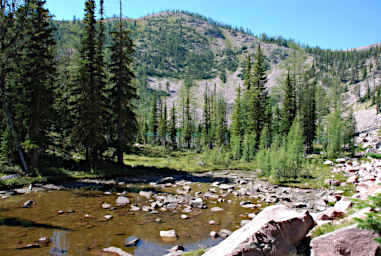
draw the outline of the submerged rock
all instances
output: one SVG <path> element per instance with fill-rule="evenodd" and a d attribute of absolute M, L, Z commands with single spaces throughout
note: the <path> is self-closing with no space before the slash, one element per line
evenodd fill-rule
<path fill-rule="evenodd" d="M 23 205 L 23 208 L 30 208 L 34 203 L 35 205 L 35 201 L 31 200 L 26 201 Z"/>
<path fill-rule="evenodd" d="M 110 248 L 106 248 L 102 250 L 104 252 L 111 253 L 115 254 L 119 256 L 132 256 L 132 255 L 126 252 L 119 248 L 115 247 L 108 247 Z"/>
<path fill-rule="evenodd" d="M 175 230 L 169 230 L 165 231 L 160 231 L 160 237 L 164 240 L 175 240 L 177 239 L 177 235 Z"/>

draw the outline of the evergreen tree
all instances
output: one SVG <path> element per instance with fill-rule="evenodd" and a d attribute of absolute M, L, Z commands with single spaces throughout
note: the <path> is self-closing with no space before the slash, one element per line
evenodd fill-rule
<path fill-rule="evenodd" d="M 191 148 L 192 130 L 192 120 L 191 116 L 190 97 L 190 91 L 188 87 L 185 101 L 185 106 L 184 125 L 185 123 L 184 132 L 184 141 L 186 145 L 187 149 L 189 149 Z"/>
<path fill-rule="evenodd" d="M 134 101 L 138 99 L 136 88 L 133 83 L 135 76 L 132 68 L 134 49 L 134 45 L 131 36 L 131 32 L 124 27 L 124 23 L 122 21 L 122 14 L 121 1 L 120 4 L 120 17 L 118 26 L 116 30 L 111 32 L 112 44 L 110 47 L 111 59 L 109 66 L 111 87 L 107 91 L 109 105 L 109 109 L 111 113 L 111 124 L 109 119 L 111 134 L 112 144 L 116 149 L 116 154 L 118 158 L 118 163 L 123 164 L 123 152 L 127 146 L 133 142 L 137 131 L 137 118 L 136 118 Z M 143 126 L 143 131 L 146 129 Z M 144 126 L 146 123 L 144 120 Z"/>
<path fill-rule="evenodd" d="M 209 149 L 211 145 L 210 136 L 211 123 L 210 108 L 210 103 L 207 87 L 204 93 L 204 97 L 203 116 L 203 143 L 205 147 L 209 147 Z"/>
<path fill-rule="evenodd" d="M 232 136 L 232 144 L 233 158 L 237 160 L 241 159 L 242 153 L 243 131 L 243 115 L 241 107 L 241 89 L 239 85 L 237 93 L 237 98 L 235 99 L 234 108 L 232 116 L 231 132 Z"/>
<path fill-rule="evenodd" d="M 247 57 L 247 60 L 245 68 L 245 75 L 244 73 L 245 77 L 244 84 L 247 90 L 250 90 L 251 86 L 251 75 L 252 69 L 251 58 L 249 54 Z"/>
<path fill-rule="evenodd" d="M 287 77 L 285 83 L 285 96 L 283 101 L 282 112 L 282 121 L 281 126 L 282 134 L 284 135 L 288 134 L 289 131 L 291 127 L 296 116 L 296 101 L 295 88 L 292 81 L 291 80 L 290 75 L 288 72 Z"/>
<path fill-rule="evenodd" d="M 261 132 L 265 125 L 269 125 L 271 128 L 271 116 L 269 111 L 269 98 L 268 93 L 265 87 L 267 80 L 266 73 L 266 69 L 264 61 L 264 57 L 262 54 L 260 46 L 258 46 L 256 58 L 251 75 L 250 89 L 246 93 L 245 97 L 247 116 L 247 132 L 254 133 L 256 138 L 260 137 Z M 254 148 L 258 149 L 258 141 Z"/>
<path fill-rule="evenodd" d="M 74 125 L 72 137 L 73 142 L 78 146 L 83 146 L 86 150 L 86 159 L 90 161 L 91 167 L 94 167 L 98 159 L 99 149 L 105 145 L 104 124 L 105 103 L 103 97 L 104 93 L 103 82 L 98 81 L 100 72 L 98 62 L 100 59 L 98 49 L 96 24 L 95 13 L 95 0 L 87 0 L 85 4 L 85 16 L 83 21 L 84 27 L 83 35 L 81 41 L 79 71 L 77 85 L 73 92 L 73 103 Z"/>
<path fill-rule="evenodd" d="M 30 153 L 32 168 L 39 168 L 39 157 L 45 150 L 49 144 L 49 133 L 52 123 L 51 123 L 53 111 L 54 89 L 53 85 L 55 80 L 56 69 L 55 52 L 55 43 L 51 21 L 48 10 L 44 6 L 46 1 L 38 0 L 31 0 L 28 6 L 23 7 L 28 9 L 26 19 L 24 23 L 24 40 L 20 41 L 20 48 L 18 54 L 18 60 L 15 66 L 15 83 L 13 88 L 8 96 L 13 97 L 14 105 L 11 101 L 10 108 L 15 117 L 17 128 L 20 133 L 24 149 Z"/>
<path fill-rule="evenodd" d="M 171 143 L 173 149 L 176 149 L 177 144 L 176 139 L 177 134 L 176 123 L 176 108 L 174 102 L 171 109 L 170 117 L 171 116 L 169 131 L 170 135 Z"/>
<path fill-rule="evenodd" d="M 162 108 L 159 126 L 159 132 L 161 144 L 164 148 L 166 146 L 166 142 L 167 126 L 167 106 L 166 99 L 162 105 L 161 110 Z"/>
<path fill-rule="evenodd" d="M 149 141 L 151 144 L 155 144 L 157 143 L 158 131 L 158 119 L 157 102 L 157 98 L 156 93 L 153 97 L 151 109 L 151 112 L 149 124 Z"/>
<path fill-rule="evenodd" d="M 307 76 L 305 76 L 304 83 L 304 87 L 305 87 L 302 101 L 301 116 L 303 128 L 303 132 L 305 140 L 306 149 L 307 153 L 311 153 L 313 149 L 313 143 L 315 139 L 316 135 L 316 111 L 315 92 L 316 88 L 315 87 L 315 81 L 309 82 Z"/>

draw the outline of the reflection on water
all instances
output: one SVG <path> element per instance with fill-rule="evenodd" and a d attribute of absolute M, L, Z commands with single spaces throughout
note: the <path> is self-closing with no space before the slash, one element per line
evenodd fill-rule
<path fill-rule="evenodd" d="M 247 219 L 248 213 L 258 212 L 260 208 L 253 210 L 241 207 L 240 201 L 249 200 L 256 204 L 256 200 L 243 197 L 237 198 L 230 194 L 226 196 L 222 202 L 212 199 L 206 201 L 208 208 L 201 210 L 195 207 L 188 215 L 189 219 L 182 219 L 181 215 L 186 207 L 182 205 L 175 210 L 161 212 L 154 214 L 142 211 L 136 212 L 130 211 L 130 205 L 136 204 L 140 207 L 150 205 L 154 201 L 139 197 L 135 192 L 124 194 L 131 199 L 131 203 L 125 207 L 117 207 L 113 209 L 103 209 L 101 204 L 106 203 L 114 206 L 118 196 L 116 193 L 108 194 L 98 191 L 69 190 L 71 191 L 59 191 L 32 193 L 0 201 L 0 208 L 8 210 L 0 212 L 1 218 L 23 220 L 34 225 L 16 225 L 12 222 L 6 222 L 0 225 L 0 256 L 48 256 L 73 256 L 101 255 L 100 250 L 111 246 L 120 248 L 133 255 L 140 256 L 158 256 L 167 254 L 169 249 L 176 245 L 183 245 L 187 251 L 215 245 L 220 240 L 209 239 L 209 232 L 224 229 L 228 229 L 233 231 L 239 227 L 241 219 Z M 51 237 L 51 243 L 40 248 L 24 250 L 20 251 L 16 249 L 36 242 L 41 237 Z M 160 236 L 160 231 L 175 229 L 179 239 L 173 242 L 164 242 Z M 207 184 L 192 184 L 192 191 L 206 193 L 211 186 Z M 132 236 L 142 239 L 135 247 L 126 248 L 126 239 Z M 175 187 L 157 193 L 158 196 L 166 196 L 177 193 Z M 33 200 L 37 203 L 32 208 L 19 208 L 26 200 Z M 222 207 L 224 211 L 215 213 L 210 210 L 214 206 Z M 113 219 L 106 221 L 104 215 L 112 215 Z M 208 224 L 212 219 L 215 225 Z M 83 196 L 85 192 L 88 196 Z"/>
<path fill-rule="evenodd" d="M 50 251 L 50 255 L 57 256 L 62 256 L 67 255 L 68 250 L 68 246 L 66 236 L 67 232 L 61 231 L 54 231 L 52 239 L 53 245 Z"/>
<path fill-rule="evenodd" d="M 141 240 L 138 244 L 134 251 L 134 256 L 153 256 L 164 255 L 168 253 L 168 250 L 173 246 L 158 243 Z M 216 239 L 209 238 L 202 240 L 195 243 L 189 244 L 184 245 L 185 251 L 192 251 L 201 248 L 207 248 L 218 244 L 223 239 Z"/>

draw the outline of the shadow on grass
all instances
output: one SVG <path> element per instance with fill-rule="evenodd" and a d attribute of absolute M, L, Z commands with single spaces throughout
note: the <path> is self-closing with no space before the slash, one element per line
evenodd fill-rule
<path fill-rule="evenodd" d="M 70 229 L 58 226 L 51 225 L 47 224 L 39 223 L 33 221 L 17 218 L 0 218 L 0 226 L 9 226 L 18 227 L 33 228 L 37 228 L 54 229 L 68 231 L 73 231 Z"/>

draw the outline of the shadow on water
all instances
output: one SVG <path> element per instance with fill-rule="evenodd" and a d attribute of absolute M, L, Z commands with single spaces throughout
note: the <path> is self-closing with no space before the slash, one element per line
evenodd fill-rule
<path fill-rule="evenodd" d="M 33 221 L 17 218 L 0 218 L 0 226 L 9 226 L 20 227 L 24 227 L 29 228 L 27 227 L 36 228 L 54 229 L 70 231 L 72 230 L 63 227 L 55 226 L 47 224 L 39 223 L 37 223 Z"/>
<path fill-rule="evenodd" d="M 49 253 L 53 256 L 63 256 L 68 254 L 68 245 L 66 236 L 67 232 L 59 231 L 55 231 L 52 238 L 51 239 L 53 243 L 53 245 Z"/>
<path fill-rule="evenodd" d="M 152 256 L 163 255 L 167 254 L 169 249 L 173 247 L 173 245 L 169 245 L 161 244 L 143 240 L 140 240 L 136 247 L 135 248 L 133 256 Z M 208 248 L 216 245 L 222 241 L 222 239 L 218 239 L 206 238 L 208 239 L 201 240 L 195 243 L 187 244 L 184 245 L 184 246 L 185 251 L 191 251 L 196 250 L 202 248 Z"/>

